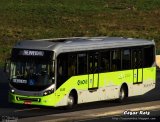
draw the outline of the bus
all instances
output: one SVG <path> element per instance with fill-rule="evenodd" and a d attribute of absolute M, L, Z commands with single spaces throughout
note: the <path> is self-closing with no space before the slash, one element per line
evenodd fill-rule
<path fill-rule="evenodd" d="M 155 42 L 149 40 L 132 38 L 114 37 L 74 37 L 70 38 L 41 39 L 37 40 L 26 40 L 18 42 L 13 48 L 11 52 L 9 74 L 10 80 L 9 84 L 10 88 L 9 93 L 9 102 L 19 104 L 37 105 L 58 107 L 59 106 L 66 106 L 71 108 L 78 104 L 98 101 L 107 100 L 118 100 L 120 103 L 128 97 L 142 95 L 150 91 L 155 88 L 156 82 L 155 46 Z"/>

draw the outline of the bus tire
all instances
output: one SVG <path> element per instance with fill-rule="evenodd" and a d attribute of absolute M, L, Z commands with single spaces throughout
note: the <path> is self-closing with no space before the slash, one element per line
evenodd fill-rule
<path fill-rule="evenodd" d="M 127 91 L 127 87 L 123 86 L 120 88 L 120 89 L 118 101 L 120 104 L 122 102 L 126 99 L 128 95 Z"/>
<path fill-rule="evenodd" d="M 72 92 L 71 92 L 68 97 L 67 104 L 67 109 L 71 109 L 75 107 L 77 103 L 76 100 L 76 95 Z"/>

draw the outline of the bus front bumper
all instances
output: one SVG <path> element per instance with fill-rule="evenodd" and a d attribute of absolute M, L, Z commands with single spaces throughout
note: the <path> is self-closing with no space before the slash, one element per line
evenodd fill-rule
<path fill-rule="evenodd" d="M 56 107 L 54 100 L 54 95 L 53 94 L 46 96 L 34 97 L 36 96 L 27 96 L 19 95 L 11 93 L 9 93 L 9 102 L 12 103 L 20 104 L 33 105 L 47 106 L 51 106 Z"/>

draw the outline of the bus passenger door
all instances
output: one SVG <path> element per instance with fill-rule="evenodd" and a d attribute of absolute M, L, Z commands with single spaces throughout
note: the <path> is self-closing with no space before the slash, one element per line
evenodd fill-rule
<path fill-rule="evenodd" d="M 142 62 L 143 64 L 142 55 L 142 50 L 140 49 L 136 49 L 138 50 L 133 50 L 132 56 L 132 60 L 133 72 L 133 84 L 136 84 L 144 82 L 143 81 L 143 73 Z"/>
<path fill-rule="evenodd" d="M 98 89 L 99 84 L 99 80 L 98 65 L 98 53 L 94 52 L 96 53 L 89 53 L 88 58 L 88 72 L 89 70 L 88 75 L 88 90 L 94 91 L 94 90 Z"/>

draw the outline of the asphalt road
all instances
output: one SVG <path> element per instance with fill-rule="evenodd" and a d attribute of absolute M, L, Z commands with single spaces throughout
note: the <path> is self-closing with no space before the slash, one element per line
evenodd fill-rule
<path fill-rule="evenodd" d="M 8 82 L 5 75 L 1 69 L 0 72 L 0 119 L 2 120 L 6 118 L 8 119 L 19 120 L 24 120 L 28 121 L 29 119 L 26 118 L 34 118 L 35 120 L 33 121 L 42 121 L 47 119 L 48 120 L 59 118 L 62 118 L 63 115 L 67 113 L 71 113 L 69 114 L 76 113 L 78 117 L 79 116 L 83 114 L 83 111 L 87 111 L 86 110 L 91 113 L 94 111 L 92 110 L 97 110 L 105 108 L 118 108 L 118 106 L 129 106 L 132 104 L 141 104 L 145 103 L 152 104 L 152 102 L 155 102 L 160 105 L 160 77 L 158 77 L 157 78 L 156 87 L 155 89 L 149 92 L 142 96 L 131 97 L 129 98 L 124 102 L 120 104 L 121 103 L 117 103 L 114 101 L 105 101 L 90 103 L 79 105 L 74 109 L 70 110 L 66 110 L 63 108 L 44 107 L 39 106 L 35 106 L 17 105 L 13 105 L 8 103 L 8 97 L 7 99 L 8 93 Z M 160 112 L 158 110 L 154 113 L 157 113 L 156 116 L 160 116 Z M 160 73 L 157 73 L 157 77 L 158 76 L 160 75 Z M 54 115 L 58 115 L 59 116 L 54 116 Z M 32 120 L 34 119 L 31 119 L 30 122 Z M 66 117 L 67 118 L 68 114 Z M 43 120 L 42 118 L 43 115 Z"/>

